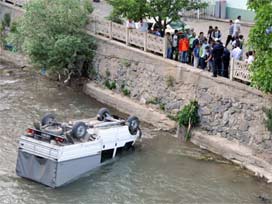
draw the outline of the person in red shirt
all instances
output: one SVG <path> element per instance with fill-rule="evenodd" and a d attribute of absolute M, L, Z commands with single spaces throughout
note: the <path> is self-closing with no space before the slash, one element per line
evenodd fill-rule
<path fill-rule="evenodd" d="M 180 40 L 179 41 L 179 59 L 182 63 L 186 63 L 188 62 L 188 58 L 189 44 L 189 39 L 184 35 L 182 35 Z"/>

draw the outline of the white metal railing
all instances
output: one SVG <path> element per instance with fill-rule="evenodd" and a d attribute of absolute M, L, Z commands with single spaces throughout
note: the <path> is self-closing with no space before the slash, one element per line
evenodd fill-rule
<path fill-rule="evenodd" d="M 125 43 L 127 45 L 132 45 L 141 49 L 145 51 L 150 51 L 163 55 L 163 57 L 166 57 L 166 43 L 165 38 L 161 37 L 145 32 L 141 32 L 137 29 L 130 29 L 125 26 L 126 25 L 119 24 L 103 19 L 96 17 L 91 17 L 91 24 L 93 24 L 94 25 L 89 25 L 87 26 L 87 30 L 97 35 L 101 35 L 110 39 Z"/>
<path fill-rule="evenodd" d="M 235 60 L 232 57 L 230 65 L 230 80 L 238 79 L 245 82 L 250 82 L 250 75 L 249 64 L 243 61 Z"/>

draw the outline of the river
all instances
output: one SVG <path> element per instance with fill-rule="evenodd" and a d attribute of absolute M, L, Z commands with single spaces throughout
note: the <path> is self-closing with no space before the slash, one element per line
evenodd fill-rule
<path fill-rule="evenodd" d="M 0 204 L 57 204 L 118 203 L 271 203 L 272 195 L 272 185 L 269 185 L 253 176 L 246 171 L 221 159 L 215 161 L 216 156 L 193 145 L 181 143 L 180 140 L 165 132 L 159 131 L 155 128 L 145 124 L 143 126 L 143 141 L 132 151 L 115 159 L 115 161 L 103 166 L 84 177 L 66 186 L 56 189 L 52 189 L 25 179 L 16 176 L 15 170 L 19 135 L 23 133 L 27 127 L 32 125 L 33 121 L 39 119 L 44 113 L 51 112 L 55 113 L 59 120 L 67 120 L 94 117 L 99 107 L 106 106 L 90 98 L 79 91 L 68 87 L 59 86 L 55 83 L 33 73 L 16 69 L 8 68 L 8 65 L 0 65 L 0 135 L 1 139 L 0 158 Z M 209 158 L 203 160 L 199 158 Z"/>

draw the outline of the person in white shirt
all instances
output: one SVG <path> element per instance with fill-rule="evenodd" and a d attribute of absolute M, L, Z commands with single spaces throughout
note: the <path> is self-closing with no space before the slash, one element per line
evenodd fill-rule
<path fill-rule="evenodd" d="M 252 64 L 254 60 L 253 52 L 251 51 L 248 52 L 248 57 L 245 61 L 247 62 L 245 63 Z"/>
<path fill-rule="evenodd" d="M 134 21 L 130 19 L 128 19 L 127 24 L 127 28 L 131 29 L 135 29 L 136 27 Z"/>
<path fill-rule="evenodd" d="M 241 25 L 240 24 L 241 16 L 238 16 L 236 20 L 234 21 L 233 32 L 232 37 L 234 38 L 238 37 L 241 31 Z"/>
<path fill-rule="evenodd" d="M 235 59 L 236 60 L 241 60 L 242 54 L 242 50 L 240 48 L 239 44 L 236 44 L 234 49 L 233 49 L 231 53 L 231 57 Z"/>
<path fill-rule="evenodd" d="M 148 26 L 147 22 L 146 22 L 141 18 L 139 22 L 137 24 L 137 29 L 141 32 L 147 32 L 148 30 Z"/>
<path fill-rule="evenodd" d="M 178 36 L 178 30 L 175 30 L 173 35 L 172 38 L 172 58 L 177 61 L 178 61 L 178 39 L 179 41 Z"/>

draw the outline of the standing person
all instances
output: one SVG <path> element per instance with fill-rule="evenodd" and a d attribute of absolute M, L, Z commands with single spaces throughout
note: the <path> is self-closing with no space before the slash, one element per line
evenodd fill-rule
<path fill-rule="evenodd" d="M 135 29 L 136 27 L 134 21 L 132 19 L 128 19 L 127 24 L 127 28 L 130 29 Z"/>
<path fill-rule="evenodd" d="M 231 19 L 229 22 L 230 27 L 229 28 L 229 33 L 227 37 L 226 44 L 225 42 L 225 47 L 227 47 L 231 40 L 232 42 L 233 39 L 232 34 L 233 36 L 233 31 L 234 27 L 233 22 Z"/>
<path fill-rule="evenodd" d="M 222 74 L 223 77 L 228 78 L 229 69 L 230 59 L 230 52 L 225 46 L 222 58 L 223 65 Z"/>
<path fill-rule="evenodd" d="M 199 58 L 200 68 L 204 70 L 206 67 L 206 61 L 205 63 L 206 59 L 206 47 L 209 46 L 208 41 L 207 43 L 207 38 L 204 38 L 202 45 L 200 48 L 200 54 L 199 52 L 200 60 Z"/>
<path fill-rule="evenodd" d="M 207 35 L 208 39 L 208 43 L 210 44 L 212 39 L 213 28 L 214 27 L 210 26 L 209 27 Z"/>
<path fill-rule="evenodd" d="M 221 31 L 219 30 L 217 26 L 215 26 L 215 28 L 212 33 L 212 39 L 214 39 L 216 41 L 215 39 L 217 39 L 221 40 Z"/>
<path fill-rule="evenodd" d="M 176 60 L 177 62 L 178 58 L 178 30 L 175 30 L 173 35 L 172 38 L 172 59 Z"/>
<path fill-rule="evenodd" d="M 232 50 L 231 55 L 231 57 L 235 59 L 233 60 L 241 60 L 242 56 L 242 49 L 241 51 L 240 46 L 238 42 L 235 46 L 236 47 Z"/>
<path fill-rule="evenodd" d="M 240 49 L 243 49 L 244 41 L 244 36 L 243 35 L 239 35 L 239 39 L 238 37 L 240 44 Z"/>
<path fill-rule="evenodd" d="M 241 19 L 241 16 L 238 16 L 236 20 L 234 22 L 233 32 L 232 37 L 234 38 L 238 37 L 241 31 L 241 27 L 240 23 Z"/>
<path fill-rule="evenodd" d="M 167 58 L 170 59 L 172 58 L 172 38 L 169 32 L 167 32 L 166 35 L 166 42 L 167 54 Z"/>
<path fill-rule="evenodd" d="M 199 56 L 200 46 L 201 46 L 198 42 L 195 46 L 195 48 L 193 50 L 193 54 L 194 58 L 192 59 L 194 59 L 193 64 L 194 68 L 197 68 L 199 64 Z"/>
<path fill-rule="evenodd" d="M 213 65 L 212 54 L 211 53 L 212 51 L 210 46 L 208 46 L 205 48 L 206 52 L 206 59 L 205 63 L 207 64 L 207 68 L 209 68 L 206 70 L 210 71 L 213 70 Z"/>
<path fill-rule="evenodd" d="M 196 38 L 196 36 L 195 32 L 192 32 L 190 36 L 189 37 L 189 44 L 188 59 L 188 63 L 192 65 L 193 63 L 193 43 Z"/>
<path fill-rule="evenodd" d="M 138 24 L 138 28 L 140 32 L 147 32 L 148 30 L 148 26 L 147 22 L 146 22 L 141 18 Z"/>
<path fill-rule="evenodd" d="M 253 52 L 251 51 L 248 52 L 248 57 L 246 61 L 246 63 L 251 64 L 253 63 L 254 59 Z"/>
<path fill-rule="evenodd" d="M 213 75 L 211 76 L 216 77 L 218 76 L 216 75 L 222 75 L 222 57 L 224 50 L 224 48 L 220 40 L 217 40 L 215 43 L 214 47 L 212 51 L 212 55 L 214 63 L 213 70 Z"/>
<path fill-rule="evenodd" d="M 188 38 L 187 38 L 183 35 L 182 35 L 180 40 L 179 43 L 179 47 L 180 61 L 183 63 L 187 63 L 188 61 L 187 56 L 188 58 L 189 42 Z"/>

